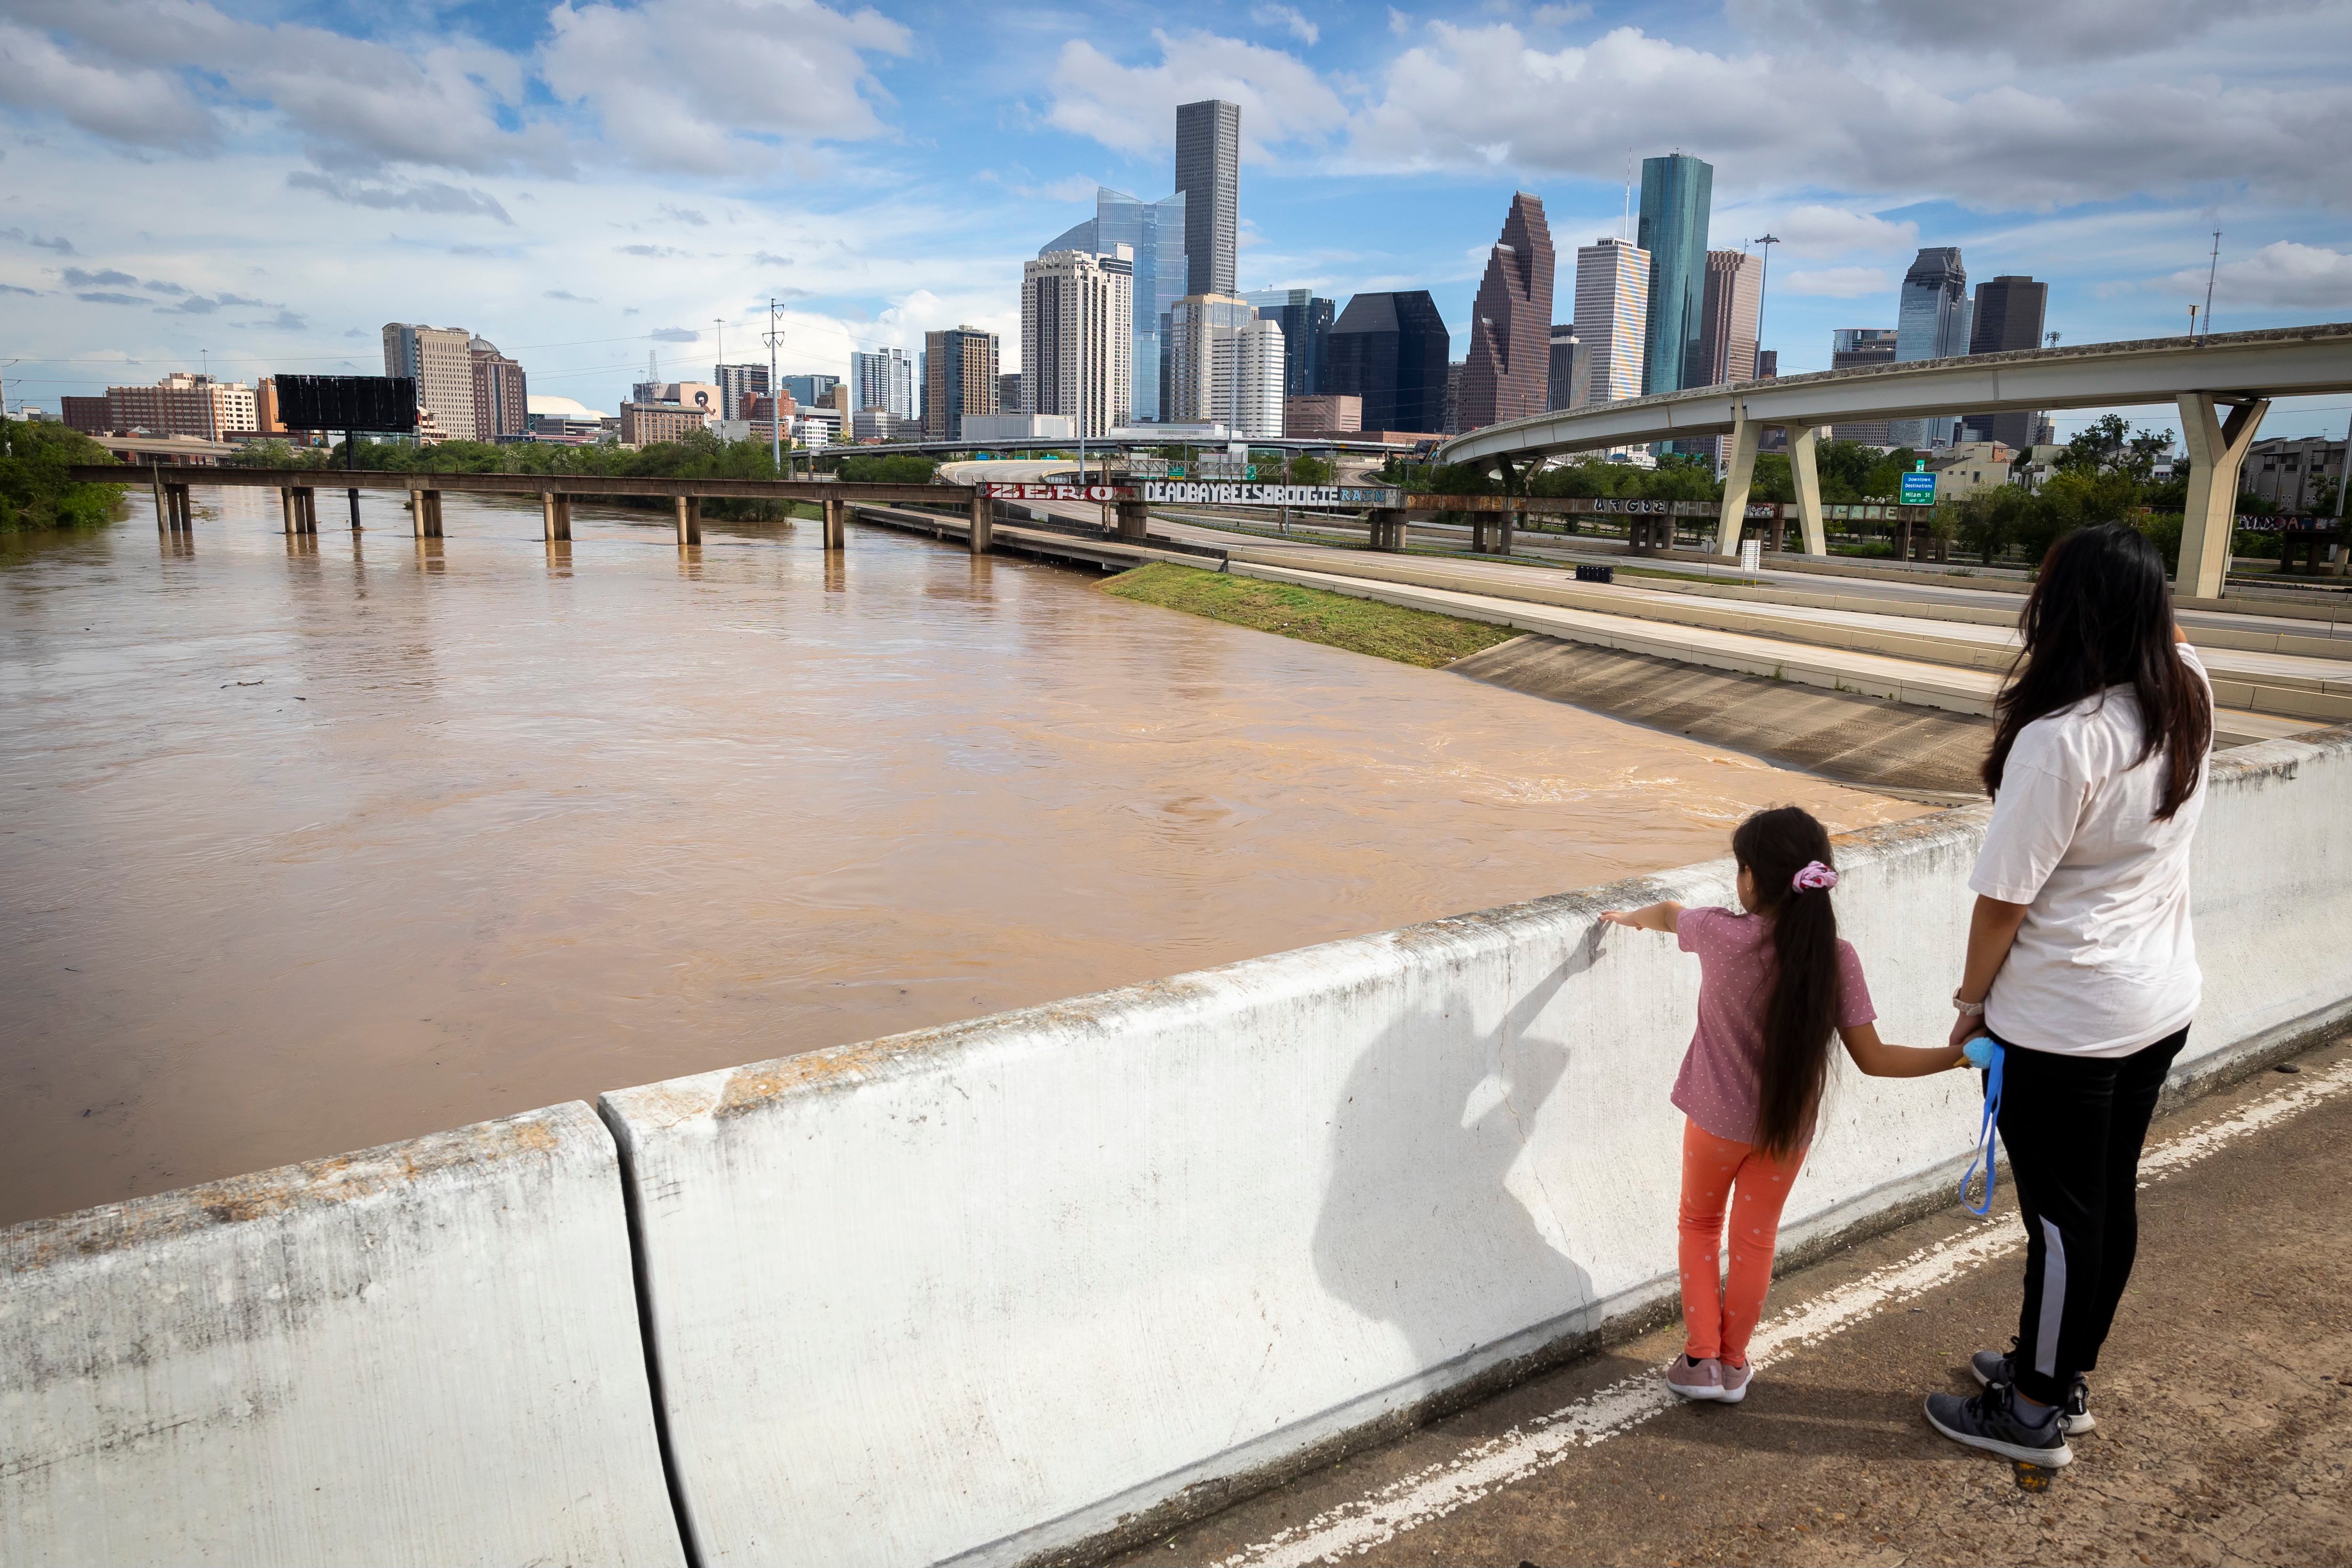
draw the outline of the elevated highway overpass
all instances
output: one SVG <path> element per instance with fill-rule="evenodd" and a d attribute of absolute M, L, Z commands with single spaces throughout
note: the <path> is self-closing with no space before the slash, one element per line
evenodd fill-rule
<path fill-rule="evenodd" d="M 1481 429 L 1442 444 L 1439 462 L 1511 465 L 1558 455 L 1727 434 L 1732 440 L 1717 551 L 1735 554 L 1762 432 L 1785 429 L 1806 553 L 1825 554 L 1815 450 L 1821 428 L 1831 423 L 2001 412 L 2171 404 L 2179 411 L 2191 466 L 2178 582 L 2182 593 L 2208 599 L 2221 594 L 2229 557 L 2241 465 L 2272 402 L 2278 397 L 2352 391 L 2352 321 L 2260 331 L 2031 350 L 1835 371 L 1647 396 L 1537 415 Z"/>

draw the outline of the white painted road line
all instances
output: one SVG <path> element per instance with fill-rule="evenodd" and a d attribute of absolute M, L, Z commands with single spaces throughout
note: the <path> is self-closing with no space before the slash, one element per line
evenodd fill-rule
<path fill-rule="evenodd" d="M 1601 1444 L 1680 1404 L 1654 1370 L 1627 1378 L 1270 1537 L 1223 1560 L 1222 1568 L 1298 1568 L 1357 1555 L 1563 1460 L 1574 1451 Z M 1980 1265 L 2021 1249 L 2022 1235 L 2003 1222 L 1976 1226 L 1790 1308 L 1762 1325 L 1750 1342 L 1750 1361 L 1759 1368 L 1941 1286 Z M 2191 1129 L 2146 1155 L 2141 1164 L 2143 1186 L 2210 1156 L 2237 1139 L 2296 1114 L 2322 1100 L 2352 1090 L 2352 1061 L 2322 1073 L 2306 1074 L 2244 1106 Z"/>

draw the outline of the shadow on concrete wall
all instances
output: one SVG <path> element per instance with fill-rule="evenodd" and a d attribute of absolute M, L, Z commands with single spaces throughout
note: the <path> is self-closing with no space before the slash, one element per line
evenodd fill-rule
<path fill-rule="evenodd" d="M 1418 1371 L 1437 1367 L 1511 1333 L 1570 1312 L 1592 1301 L 1591 1275 L 1555 1244 L 1520 1194 L 1542 1207 L 1541 1171 L 1512 1188 L 1506 1182 L 1528 1149 L 1528 1132 L 1570 1065 L 1571 1044 L 1529 1028 L 1565 985 L 1596 961 L 1601 928 L 1596 926 L 1564 965 L 1545 974 L 1513 1003 L 1497 1025 L 1464 1039 L 1469 1000 L 1461 992 L 1381 1031 L 1354 1064 L 1331 1124 L 1331 1179 L 1313 1242 L 1318 1276 L 1331 1294 L 1405 1333 Z"/>

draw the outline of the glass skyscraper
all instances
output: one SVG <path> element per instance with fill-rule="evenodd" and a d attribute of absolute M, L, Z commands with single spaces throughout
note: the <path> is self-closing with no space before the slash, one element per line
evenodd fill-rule
<path fill-rule="evenodd" d="M 1160 421 L 1161 338 L 1165 315 L 1189 292 L 1185 241 L 1185 195 L 1181 192 L 1152 204 L 1105 187 L 1097 187 L 1096 216 L 1078 224 L 1040 249 L 1039 256 L 1071 249 L 1096 256 L 1115 255 L 1118 245 L 1129 246 L 1134 267 L 1133 287 L 1132 420 Z"/>
<path fill-rule="evenodd" d="M 1901 286 L 1895 360 L 1898 362 L 1927 361 L 1968 354 L 1973 313 L 1959 247 L 1925 247 L 1919 250 Z M 1895 444 L 1923 447 L 1951 443 L 1958 422 L 1955 415 L 1892 422 L 1889 433 Z"/>
<path fill-rule="evenodd" d="M 1704 318 L 1707 243 L 1711 212 L 1712 166 L 1693 155 L 1677 154 L 1644 159 L 1636 246 L 1650 256 L 1651 272 L 1642 389 L 1644 395 L 1680 390 L 1684 385 L 1688 354 L 1701 336 Z"/>
<path fill-rule="evenodd" d="M 1317 395 L 1328 392 L 1327 361 L 1329 333 L 1335 319 L 1335 301 L 1315 297 L 1309 289 L 1296 288 L 1255 290 L 1242 296 L 1262 317 L 1275 321 L 1283 330 L 1286 354 L 1285 395 L 1290 397 Z"/>

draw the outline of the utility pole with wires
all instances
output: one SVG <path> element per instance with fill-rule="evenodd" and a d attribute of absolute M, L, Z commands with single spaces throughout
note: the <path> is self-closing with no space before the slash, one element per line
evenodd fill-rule
<path fill-rule="evenodd" d="M 1757 329 L 1757 347 L 1760 355 L 1763 332 L 1765 306 L 1769 283 L 1769 247 L 1781 242 L 1777 237 L 1769 234 L 1748 242 L 1763 248 L 1759 275 L 1759 314 Z"/>
<path fill-rule="evenodd" d="M 778 377 L 778 356 L 782 335 L 777 325 L 775 299 L 772 297 L 769 302 L 769 326 L 764 340 L 771 355 L 770 394 L 772 448 L 772 470 L 781 475 L 784 475 L 781 429 L 781 385 Z"/>
<path fill-rule="evenodd" d="M 2217 228 L 2212 234 L 2213 243 L 2209 267 L 2209 283 L 2204 303 L 2204 322 L 2202 338 L 2210 339 L 2212 300 L 2218 271 L 2218 259 L 2219 245 L 2222 231 Z"/>

